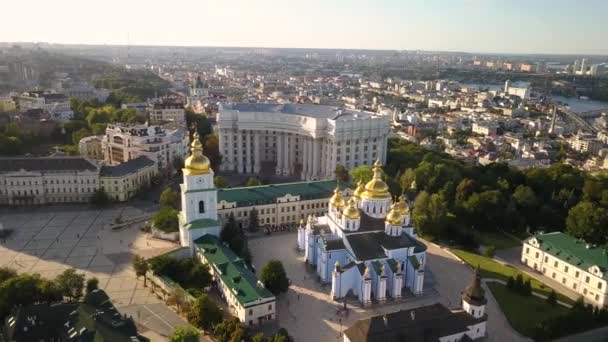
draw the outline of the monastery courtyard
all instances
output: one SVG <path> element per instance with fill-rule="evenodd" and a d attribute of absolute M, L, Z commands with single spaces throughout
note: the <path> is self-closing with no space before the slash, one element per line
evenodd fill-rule
<path fill-rule="evenodd" d="M 143 223 L 137 223 L 118 231 L 112 231 L 108 226 L 119 217 L 123 222 L 144 217 L 145 213 L 140 209 L 126 205 L 118 205 L 101 210 L 83 206 L 58 206 L 34 208 L 3 208 L 0 212 L 0 222 L 5 230 L 12 230 L 12 234 L 5 240 L 0 240 L 0 266 L 10 267 L 20 272 L 37 273 L 46 278 L 51 279 L 65 270 L 72 267 L 85 274 L 86 278 L 95 277 L 99 278 L 99 288 L 104 289 L 110 297 L 118 309 L 129 314 L 152 330 L 165 335 L 169 333 L 176 324 L 183 324 L 148 288 L 144 288 L 142 279 L 137 280 L 131 263 L 133 255 L 138 254 L 148 257 L 160 254 L 175 247 L 172 243 L 154 239 L 149 239 L 138 229 Z"/>
<path fill-rule="evenodd" d="M 388 302 L 384 304 L 361 308 L 353 301 L 349 301 L 349 310 L 348 317 L 340 317 L 337 312 L 343 305 L 330 299 L 330 285 L 321 285 L 312 271 L 307 271 L 303 254 L 296 250 L 296 233 L 276 233 L 272 235 L 251 239 L 249 244 L 253 257 L 253 262 L 258 272 L 267 261 L 274 259 L 282 261 L 291 282 L 290 291 L 277 297 L 277 314 L 279 325 L 286 328 L 296 341 L 329 341 L 341 339 L 340 331 L 345 329 L 359 319 L 405 309 L 409 309 L 440 302 L 451 308 L 457 308 L 460 304 L 460 292 L 472 281 L 473 273 L 468 267 L 444 250 L 427 243 L 428 248 L 427 255 L 428 260 L 425 281 L 425 293 L 418 297 L 409 297 L 398 302 Z M 528 340 L 517 335 L 510 327 L 486 288 L 489 336 L 486 341 L 524 341 Z"/>

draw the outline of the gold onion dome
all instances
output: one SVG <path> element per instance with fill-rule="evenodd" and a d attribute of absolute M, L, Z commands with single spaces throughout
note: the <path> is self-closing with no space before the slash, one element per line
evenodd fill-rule
<path fill-rule="evenodd" d="M 407 204 L 405 196 L 403 194 L 399 196 L 399 200 L 396 204 L 396 209 L 401 215 L 405 215 L 409 214 L 409 207 Z"/>
<path fill-rule="evenodd" d="M 365 186 L 365 190 L 360 197 L 367 199 L 383 199 L 391 197 L 388 186 L 382 179 L 382 168 L 381 161 L 377 160 L 374 164 L 373 171 L 374 174 L 372 179 Z"/>
<path fill-rule="evenodd" d="M 344 209 L 342 213 L 343 216 L 350 219 L 358 219 L 360 218 L 360 214 L 355 202 L 353 198 L 351 198 L 348 203 L 348 204 Z"/>
<path fill-rule="evenodd" d="M 360 199 L 362 195 L 365 190 L 365 189 L 364 185 L 362 181 L 359 181 L 357 186 L 353 194 L 354 197 L 358 199 Z"/>
<path fill-rule="evenodd" d="M 185 164 L 186 174 L 190 175 L 205 174 L 209 173 L 210 169 L 210 162 L 208 158 L 203 155 L 203 147 L 200 141 L 198 132 L 195 132 L 193 136 L 193 140 L 191 144 L 191 155 L 185 160 Z"/>
<path fill-rule="evenodd" d="M 393 205 L 391 209 L 386 217 L 385 222 L 391 225 L 401 225 L 402 223 L 402 215 L 400 214 L 396 205 Z"/>
<path fill-rule="evenodd" d="M 330 204 L 335 207 L 338 208 L 344 207 L 346 204 L 346 202 L 342 195 L 342 194 L 338 187 L 334 190 L 334 195 L 332 196 L 330 200 Z"/>

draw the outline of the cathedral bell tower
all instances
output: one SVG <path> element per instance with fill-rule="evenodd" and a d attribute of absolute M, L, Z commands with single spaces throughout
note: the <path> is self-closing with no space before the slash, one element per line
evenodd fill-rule
<path fill-rule="evenodd" d="M 205 234 L 219 235 L 219 224 L 217 221 L 217 190 L 214 185 L 213 180 L 214 173 L 210 166 L 210 162 L 208 158 L 203 155 L 203 148 L 198 134 L 196 131 L 193 136 L 193 140 L 191 144 L 191 155 L 185 160 L 185 164 L 183 170 L 183 184 L 180 185 L 181 189 L 181 205 L 182 209 L 179 215 L 180 231 L 180 238 L 182 246 L 192 246 L 192 241 Z"/>

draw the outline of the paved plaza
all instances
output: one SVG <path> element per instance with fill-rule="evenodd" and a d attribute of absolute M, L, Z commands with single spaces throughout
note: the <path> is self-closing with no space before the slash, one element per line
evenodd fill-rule
<path fill-rule="evenodd" d="M 357 320 L 403 309 L 408 309 L 440 302 L 451 308 L 460 307 L 460 292 L 472 281 L 473 273 L 468 267 L 445 251 L 429 244 L 427 272 L 433 279 L 433 289 L 419 297 L 411 297 L 403 301 L 363 308 L 349 304 L 349 317 L 341 317 L 337 314 L 342 305 L 329 299 L 330 285 L 323 286 L 316 280 L 316 276 L 305 268 L 303 254 L 295 250 L 295 233 L 281 233 L 249 240 L 249 244 L 253 257 L 254 266 L 259 270 L 267 261 L 274 259 L 282 261 L 291 283 L 288 293 L 277 297 L 278 325 L 286 328 L 296 341 L 331 341 L 339 339 L 341 332 Z M 510 327 L 492 297 L 488 294 L 488 341 L 523 341 Z"/>
<path fill-rule="evenodd" d="M 42 276 L 51 279 L 66 269 L 73 267 L 85 274 L 87 278 L 94 277 L 99 278 L 99 287 L 105 290 L 119 310 L 124 306 L 150 305 L 157 308 L 157 304 L 163 302 L 147 288 L 143 288 L 143 280 L 137 280 L 131 264 L 133 254 L 139 254 L 147 257 L 159 254 L 174 248 L 176 244 L 149 238 L 139 230 L 141 224 L 135 224 L 120 231 L 113 231 L 107 226 L 119 217 L 125 223 L 131 218 L 142 217 L 145 213 L 140 209 L 128 206 L 117 206 L 102 210 L 81 206 L 64 206 L 3 210 L 0 214 L 0 221 L 5 229 L 12 229 L 12 234 L 5 240 L 0 242 L 0 266 L 10 267 L 20 272 L 38 273 Z M 164 323 L 157 324 L 164 333 L 167 328 Z M 161 330 L 151 326 L 152 330 Z"/>

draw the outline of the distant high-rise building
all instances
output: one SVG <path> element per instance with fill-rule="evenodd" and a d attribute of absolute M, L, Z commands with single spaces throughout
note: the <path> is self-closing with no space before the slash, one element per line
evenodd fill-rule
<path fill-rule="evenodd" d="M 587 64 L 587 60 L 588 59 L 584 58 L 583 57 L 580 68 L 581 74 L 585 74 L 586 72 Z"/>
<path fill-rule="evenodd" d="M 572 73 L 577 73 L 580 69 L 580 62 L 577 58 L 577 60 L 575 60 L 572 71 Z"/>

